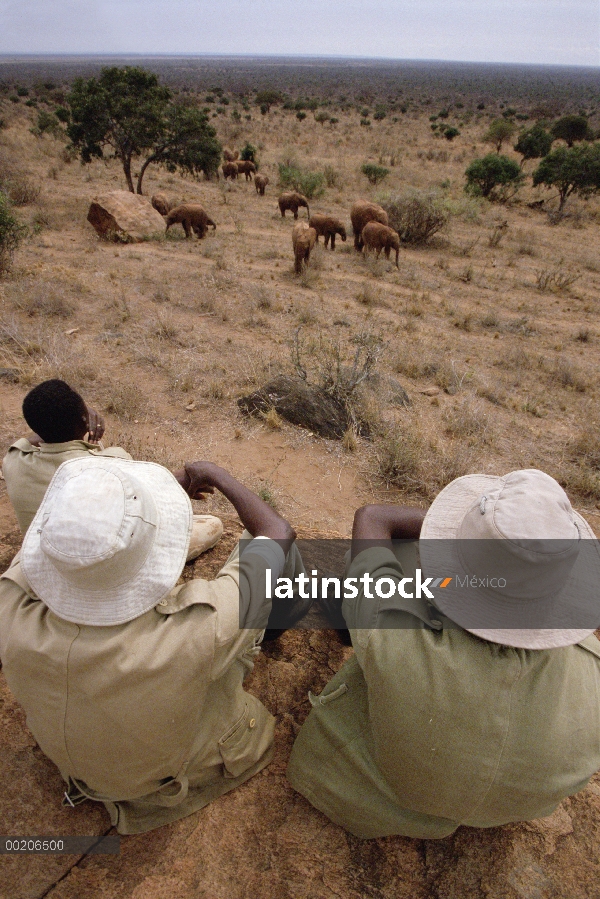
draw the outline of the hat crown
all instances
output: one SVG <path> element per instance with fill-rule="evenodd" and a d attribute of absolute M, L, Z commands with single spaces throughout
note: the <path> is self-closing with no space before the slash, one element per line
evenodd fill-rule
<path fill-rule="evenodd" d="M 104 588 L 114 586 L 133 576 L 140 568 L 151 549 L 158 520 L 158 513 L 152 496 L 145 486 L 127 472 L 98 467 L 74 472 L 48 504 L 39 528 L 41 549 L 59 572 L 76 586 Z"/>
<path fill-rule="evenodd" d="M 489 492 L 480 517 L 482 528 L 481 538 L 498 537 L 516 543 L 526 541 L 530 550 L 538 544 L 547 551 L 559 552 L 561 547 L 554 542 L 577 540 L 579 536 L 571 505 L 565 492 L 555 480 L 543 472 L 536 470 L 514 471 L 504 477 L 495 489 Z M 491 521 L 487 514 L 491 512 Z"/>

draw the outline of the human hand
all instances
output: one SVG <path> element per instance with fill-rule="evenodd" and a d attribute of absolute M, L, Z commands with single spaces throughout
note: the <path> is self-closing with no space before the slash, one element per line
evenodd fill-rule
<path fill-rule="evenodd" d="M 182 472 L 182 478 L 177 477 L 181 485 L 192 499 L 203 499 L 205 494 L 212 494 L 218 480 L 218 476 L 222 469 L 213 463 L 204 461 L 197 461 L 199 462 L 186 463 Z M 177 471 L 176 476 L 181 473 Z"/>
<path fill-rule="evenodd" d="M 87 425 L 88 441 L 91 443 L 99 443 L 105 431 L 105 423 L 102 415 L 92 408 L 87 406 L 87 415 L 88 413 Z"/>

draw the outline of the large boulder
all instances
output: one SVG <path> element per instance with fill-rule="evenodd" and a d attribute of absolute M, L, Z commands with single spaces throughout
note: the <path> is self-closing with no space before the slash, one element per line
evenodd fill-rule
<path fill-rule="evenodd" d="M 126 191 L 112 191 L 96 197 L 91 203 L 87 218 L 100 236 L 125 242 L 139 242 L 165 233 L 166 227 L 165 220 L 152 206 L 148 198 Z"/>

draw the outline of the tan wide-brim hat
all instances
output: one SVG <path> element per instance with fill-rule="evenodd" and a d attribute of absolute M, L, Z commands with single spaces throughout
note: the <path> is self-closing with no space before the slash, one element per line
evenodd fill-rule
<path fill-rule="evenodd" d="M 532 469 L 512 472 L 503 477 L 475 474 L 456 479 L 441 491 L 428 510 L 420 534 L 419 549 L 423 576 L 440 575 L 453 578 L 446 588 L 435 590 L 435 604 L 442 613 L 466 630 L 491 642 L 528 649 L 546 649 L 572 645 L 591 635 L 600 625 L 600 547 L 591 527 L 572 507 L 564 491 L 553 478 L 541 471 Z M 486 567 L 505 571 L 509 583 L 506 591 L 487 583 L 485 559 L 494 561 Z M 475 578 L 476 589 L 464 589 L 465 577 Z"/>
<path fill-rule="evenodd" d="M 192 509 L 190 500 L 171 472 L 157 464 L 103 456 L 86 456 L 68 460 L 57 469 L 23 542 L 21 564 L 27 580 L 39 598 L 59 617 L 80 625 L 112 626 L 130 621 L 151 609 L 175 586 L 185 563 L 192 526 Z"/>

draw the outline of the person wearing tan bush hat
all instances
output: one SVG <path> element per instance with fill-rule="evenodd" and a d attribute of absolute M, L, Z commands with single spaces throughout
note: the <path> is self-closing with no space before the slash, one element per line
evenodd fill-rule
<path fill-rule="evenodd" d="M 242 688 L 244 677 L 252 667 L 270 612 L 265 593 L 266 570 L 293 577 L 304 571 L 290 523 L 223 469 L 204 461 L 185 465 L 186 492 L 171 473 L 159 464 L 87 455 L 65 461 L 56 471 L 13 564 L 0 578 L 0 656 L 8 686 L 27 713 L 28 725 L 43 752 L 56 764 L 68 786 L 63 803 L 73 805 L 88 798 L 104 803 L 119 833 L 142 833 L 190 814 L 248 779 L 271 760 L 275 721 L 261 702 Z M 186 558 L 194 520 L 189 497 L 218 489 L 233 503 L 245 528 L 245 547 L 236 548 L 214 580 L 196 579 L 178 583 Z"/>
<path fill-rule="evenodd" d="M 71 458 L 88 455 L 131 459 L 130 454 L 120 447 L 103 447 L 101 442 L 104 432 L 104 420 L 102 415 L 87 405 L 79 393 L 62 380 L 50 379 L 39 384 L 26 395 L 23 402 L 23 416 L 33 432 L 12 444 L 2 463 L 4 481 L 22 533 L 26 532 L 43 498 L 53 474 L 64 461 Z M 217 544 L 223 533 L 222 521 L 214 515 L 195 514 L 188 550 L 188 562 L 192 560 Z M 181 482 L 185 474 L 180 470 L 173 473 Z"/>
<path fill-rule="evenodd" d="M 372 504 L 356 511 L 351 556 L 346 574 L 360 586 L 354 598 L 345 598 L 342 609 L 356 652 L 318 697 L 310 697 L 314 707 L 295 741 L 287 773 L 290 783 L 324 814 L 362 839 L 394 835 L 441 839 L 460 826 L 489 827 L 550 815 L 563 798 L 582 790 L 600 766 L 600 644 L 593 631 L 600 626 L 600 556 L 598 540 L 556 481 L 539 470 L 523 470 L 500 477 L 472 475 L 456 479 L 441 492 L 428 510 Z M 417 540 L 421 569 L 416 561 Z"/>

